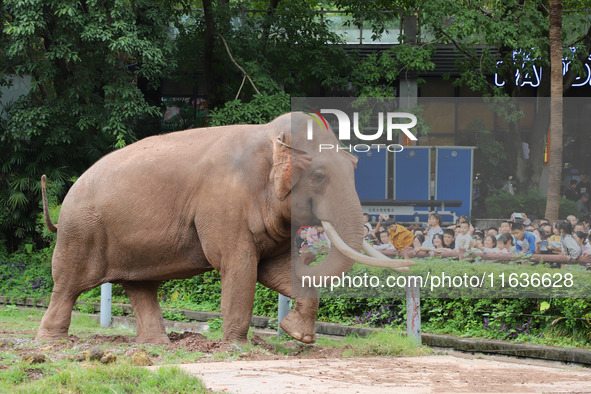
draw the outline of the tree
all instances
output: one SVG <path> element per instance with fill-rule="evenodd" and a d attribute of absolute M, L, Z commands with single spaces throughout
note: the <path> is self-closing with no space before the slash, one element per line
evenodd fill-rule
<path fill-rule="evenodd" d="M 174 65 L 174 45 L 169 36 L 168 25 L 173 17 L 173 4 L 166 1 L 155 2 L 144 0 L 129 2 L 120 0 L 71 2 L 66 0 L 25 2 L 14 0 L 7 0 L 2 3 L 5 18 L 1 51 L 5 56 L 7 72 L 22 78 L 29 75 L 32 80 L 29 93 L 11 106 L 0 139 L 0 214 L 4 236 L 11 248 L 16 248 L 21 241 L 34 235 L 34 227 L 39 209 L 39 178 L 45 172 L 54 184 L 63 185 L 73 176 L 79 175 L 95 161 L 109 151 L 158 130 L 147 130 L 144 125 L 147 118 L 159 115 L 159 108 L 147 103 L 138 85 L 140 81 L 147 88 L 156 86 Z"/>
<path fill-rule="evenodd" d="M 425 0 L 417 3 L 422 28 L 432 32 L 435 43 L 451 44 L 464 56 L 455 64 L 461 76 L 453 82 L 458 86 L 467 86 L 485 96 L 506 97 L 518 106 L 516 98 L 522 96 L 525 73 L 533 67 L 542 67 L 542 75 L 550 75 L 550 55 L 547 2 L 537 1 L 508 0 L 501 2 L 444 0 L 437 1 Z M 528 135 L 522 132 L 517 121 L 508 123 L 508 131 L 502 136 L 509 167 L 515 169 L 520 191 L 525 193 L 539 187 L 540 176 L 543 168 L 544 143 L 549 124 L 549 110 L 542 109 L 537 112 L 532 132 Z M 591 50 L 591 29 L 579 20 L 571 25 L 570 38 L 572 50 L 563 52 L 572 64 L 564 80 L 564 92 L 568 91 Z M 550 78 L 543 78 L 537 89 L 537 97 L 550 97 Z M 496 87 L 490 77 L 494 73 L 501 75 L 505 83 L 502 87 Z M 521 144 L 524 140 L 529 143 L 530 155 L 526 161 L 521 153 Z M 569 6 L 575 9 L 585 9 L 585 2 L 570 1 Z M 544 105 L 550 101 L 541 100 Z"/>
<path fill-rule="evenodd" d="M 549 184 L 547 194 L 547 201 L 545 217 L 554 222 L 558 220 L 558 213 L 562 175 L 562 145 L 563 141 L 562 106 L 563 75 L 562 71 L 563 67 L 562 60 L 562 0 L 550 0 L 549 32 L 550 44 L 551 76 L 551 110 L 549 164 L 550 168 L 549 175 Z"/>
<path fill-rule="evenodd" d="M 270 1 L 268 7 L 256 2 L 229 3 L 212 1 L 211 8 L 212 23 L 209 12 L 192 14 L 185 23 L 179 26 L 178 44 L 180 49 L 179 66 L 186 81 L 198 84 L 200 79 L 189 80 L 197 64 L 204 64 L 203 54 L 210 50 L 210 30 L 213 25 L 214 46 L 213 55 L 207 60 L 213 63 L 210 73 L 205 72 L 208 96 L 215 90 L 217 97 L 210 109 L 235 99 L 238 91 L 242 101 L 248 102 L 256 92 L 247 81 L 241 90 L 243 74 L 234 64 L 221 38 L 225 41 L 232 58 L 251 76 L 259 91 L 266 94 L 286 93 L 290 95 L 320 95 L 345 79 L 350 69 L 351 60 L 343 49 L 335 44 L 342 43 L 341 37 L 331 31 L 328 21 L 322 18 L 321 11 L 317 1 L 295 2 Z"/>

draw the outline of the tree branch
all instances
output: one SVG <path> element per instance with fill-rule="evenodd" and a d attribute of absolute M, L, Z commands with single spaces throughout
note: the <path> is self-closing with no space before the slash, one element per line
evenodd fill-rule
<path fill-rule="evenodd" d="M 226 49 L 228 55 L 235 66 L 243 73 L 244 77 L 248 78 L 249 81 L 256 92 L 256 93 L 260 95 L 261 94 L 259 90 L 256 87 L 254 83 L 251 78 L 241 66 L 236 62 L 232 56 L 226 41 L 222 35 L 218 33 L 215 33 L 222 41 Z"/>

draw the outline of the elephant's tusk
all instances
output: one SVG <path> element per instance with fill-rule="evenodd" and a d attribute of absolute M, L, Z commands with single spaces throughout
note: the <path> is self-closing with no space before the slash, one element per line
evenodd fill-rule
<path fill-rule="evenodd" d="M 388 259 L 388 257 L 384 255 L 380 252 L 371 246 L 368 242 L 364 240 L 362 248 L 363 248 L 363 252 L 364 250 L 368 256 L 373 257 L 380 259 Z M 409 268 L 405 266 L 405 267 L 394 268 L 394 270 L 401 272 L 410 272 Z"/>
<path fill-rule="evenodd" d="M 385 256 L 378 258 L 367 256 L 355 251 L 346 244 L 338 234 L 330 222 L 322 221 L 322 223 L 328 237 L 334 246 L 344 255 L 360 263 L 371 266 L 397 269 L 395 268 L 407 267 L 414 264 L 414 262 L 409 260 L 397 260 L 391 259 Z"/>

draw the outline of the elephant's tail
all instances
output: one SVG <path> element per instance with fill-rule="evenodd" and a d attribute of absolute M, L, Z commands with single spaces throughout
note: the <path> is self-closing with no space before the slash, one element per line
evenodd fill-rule
<path fill-rule="evenodd" d="M 48 207 L 48 203 L 46 189 L 46 175 L 42 175 L 41 181 L 42 183 L 42 189 L 43 209 L 45 222 L 48 229 L 50 231 L 53 233 L 57 233 L 57 227 L 52 221 L 49 214 Z"/>

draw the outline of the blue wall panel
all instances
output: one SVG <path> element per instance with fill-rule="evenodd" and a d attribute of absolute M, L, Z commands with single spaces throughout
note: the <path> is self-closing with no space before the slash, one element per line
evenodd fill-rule
<path fill-rule="evenodd" d="M 436 200 L 463 200 L 462 206 L 455 208 L 448 208 L 455 211 L 458 216 L 463 215 L 470 216 L 472 171 L 472 161 L 473 149 L 444 148 L 437 148 L 437 175 Z"/>
<path fill-rule="evenodd" d="M 387 162 L 386 155 L 386 151 L 382 149 L 378 153 L 376 148 L 366 153 L 359 153 L 357 167 L 355 171 L 355 183 L 357 192 L 360 199 L 383 199 L 387 198 L 386 188 L 388 183 L 387 181 L 386 166 Z"/>
<path fill-rule="evenodd" d="M 430 159 L 430 149 L 426 148 L 421 148 L 405 147 L 402 152 L 395 153 L 395 193 L 394 198 L 397 200 L 429 200 Z M 414 221 L 414 216 L 398 215 L 397 220 L 404 222 L 410 222 Z M 428 207 L 416 207 L 416 211 L 428 211 Z M 426 220 L 426 214 L 418 216 L 420 221 Z"/>

